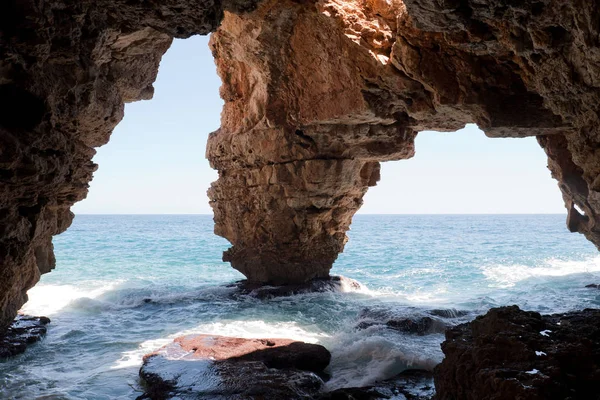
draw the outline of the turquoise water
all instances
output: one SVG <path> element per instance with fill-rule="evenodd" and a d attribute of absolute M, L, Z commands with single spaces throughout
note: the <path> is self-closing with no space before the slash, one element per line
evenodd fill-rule
<path fill-rule="evenodd" d="M 563 215 L 443 216 L 357 216 L 353 223 L 349 242 L 332 271 L 362 282 L 364 289 L 339 293 L 308 294 L 272 300 L 259 300 L 246 296 L 237 296 L 226 285 L 243 277 L 219 259 L 229 243 L 214 235 L 211 216 L 78 216 L 67 232 L 54 239 L 58 267 L 29 292 L 30 300 L 23 311 L 52 318 L 46 339 L 15 359 L 0 362 L 0 398 L 49 399 L 129 399 L 141 394 L 137 375 L 142 356 L 182 334 L 194 332 L 251 337 L 286 337 L 322 343 L 333 353 L 328 388 L 366 384 L 393 375 L 408 367 L 431 368 L 443 358 L 438 344 L 444 339 L 441 334 L 417 336 L 396 332 L 379 325 L 358 331 L 355 326 L 364 321 L 385 322 L 388 318 L 419 316 L 434 308 L 455 308 L 471 312 L 465 317 L 447 323 L 464 322 L 494 306 L 512 304 L 545 313 L 600 306 L 600 292 L 583 288 L 588 283 L 600 283 L 600 258 L 595 248 L 580 235 L 567 233 Z"/>

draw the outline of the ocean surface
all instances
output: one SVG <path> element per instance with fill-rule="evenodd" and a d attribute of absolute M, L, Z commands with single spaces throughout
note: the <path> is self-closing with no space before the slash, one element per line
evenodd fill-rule
<path fill-rule="evenodd" d="M 331 273 L 350 277 L 362 283 L 363 289 L 336 293 L 314 293 L 263 301 L 247 296 L 234 296 L 235 289 L 226 286 L 244 277 L 220 259 L 229 242 L 213 234 L 212 216 L 104 216 L 78 215 L 70 229 L 54 239 L 58 267 L 29 292 L 30 299 L 22 311 L 29 314 L 49 316 L 52 320 L 45 339 L 14 359 L 0 361 L 0 399 L 132 399 L 142 393 L 137 375 L 143 355 L 186 333 L 206 333 L 246 337 L 285 337 L 323 344 L 333 353 L 328 388 L 364 385 L 393 376 L 407 368 L 431 368 L 443 358 L 439 345 L 443 340 L 443 334 L 419 336 L 394 331 L 384 325 L 388 319 L 424 316 L 430 309 L 449 308 L 468 311 L 468 315 L 446 321 L 451 324 L 467 321 L 495 306 L 516 304 L 525 309 L 548 313 L 600 306 L 600 291 L 583 288 L 587 284 L 600 282 L 600 258 L 596 249 L 580 235 L 567 232 L 564 215 L 360 215 L 354 218 L 345 252 L 338 259 Z M 357 330 L 359 323 L 368 322 L 373 326 Z"/>

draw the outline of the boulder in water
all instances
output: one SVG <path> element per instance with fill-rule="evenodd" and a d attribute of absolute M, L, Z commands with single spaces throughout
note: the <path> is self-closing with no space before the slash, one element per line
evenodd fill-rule
<path fill-rule="evenodd" d="M 38 317 L 22 315 L 18 315 L 5 333 L 0 338 L 0 358 L 4 358 L 14 356 L 23 353 L 29 345 L 40 341 L 47 331 L 46 325 L 50 323 L 50 319 L 42 316 Z"/>
<path fill-rule="evenodd" d="M 317 374 L 322 373 L 329 363 L 331 355 L 323 346 L 284 339 L 247 339 L 208 335 L 190 335 L 176 338 L 174 342 L 145 357 L 140 375 L 146 384 L 146 394 L 140 398 L 161 399 L 169 398 L 188 399 L 205 398 L 216 399 L 237 398 L 310 399 L 321 388 L 323 381 Z"/>

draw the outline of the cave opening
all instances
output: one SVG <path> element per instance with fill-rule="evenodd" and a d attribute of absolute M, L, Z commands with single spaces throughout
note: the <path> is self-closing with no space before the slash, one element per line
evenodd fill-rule
<path fill-rule="evenodd" d="M 11 40 L 0 49 L 10 56 L 2 67 L 1 103 L 2 179 L 7 182 L 2 212 L 2 329 L 26 300 L 25 291 L 54 266 L 52 236 L 65 231 L 73 220 L 70 207 L 85 197 L 96 165 L 90 160 L 123 116 L 122 102 L 150 99 L 158 61 L 174 36 L 183 38 L 216 30 L 224 8 L 230 10 L 216 35 L 215 53 L 226 101 L 219 135 L 210 135 L 207 155 L 220 177 L 209 191 L 216 232 L 234 246 L 227 250 L 224 259 L 256 285 L 328 283 L 330 267 L 345 246 L 345 233 L 366 192 L 380 180 L 380 160 L 410 159 L 417 130 L 427 127 L 450 130 L 474 120 L 484 126 L 491 137 L 538 135 L 568 208 L 568 228 L 600 244 L 596 228 L 597 188 L 600 188 L 593 135 L 598 119 L 589 105 L 596 103 L 587 66 L 593 57 L 571 51 L 573 43 L 593 42 L 571 22 L 579 19 L 560 16 L 560 25 L 547 7 L 531 6 L 531 17 L 544 16 L 539 23 L 528 24 L 527 7 L 517 22 L 480 14 L 484 8 L 461 7 L 443 12 L 420 9 L 418 2 L 332 2 L 263 1 L 257 9 L 254 2 L 194 2 L 192 10 L 167 2 L 157 6 L 136 1 L 18 9 L 10 29 L 3 30 Z M 413 181 L 389 181 L 388 203 L 377 203 L 377 188 L 366 198 L 380 214 L 399 199 L 411 199 L 409 212 L 436 212 L 436 215 L 356 215 L 349 247 L 335 265 L 334 273 L 359 279 L 341 278 L 323 290 L 277 292 L 231 283 L 242 276 L 219 260 L 226 242 L 213 234 L 212 220 L 194 215 L 142 215 L 178 211 L 206 203 L 183 172 L 197 167 L 193 145 L 174 134 L 181 126 L 198 124 L 198 109 L 188 96 L 181 104 L 157 101 L 128 107 L 128 114 L 156 106 L 156 112 L 145 110 L 143 120 L 119 125 L 112 144 L 99 151 L 97 158 L 107 177 L 92 184 L 94 190 L 116 182 L 106 199 L 80 204 L 102 213 L 127 195 L 126 213 L 76 219 L 73 228 L 55 240 L 60 268 L 31 291 L 32 300 L 25 309 L 37 314 L 36 306 L 53 316 L 48 338 L 24 358 L 0 364 L 2 395 L 133 398 L 146 389 L 138 381 L 138 371 L 149 385 L 158 372 L 196 390 L 214 390 L 213 379 L 196 381 L 204 361 L 182 368 L 182 350 L 198 352 L 197 341 L 185 349 L 176 336 L 204 334 L 230 336 L 235 341 L 255 337 L 266 347 L 276 347 L 278 337 L 321 343 L 329 380 L 309 375 L 310 390 L 325 391 L 369 385 L 415 367 L 423 372 L 432 397 L 431 370 L 442 360 L 443 331 L 507 303 L 546 314 L 598 306 L 597 296 L 583 287 L 600 272 L 596 249 L 561 228 L 559 215 L 539 214 L 547 196 L 530 184 L 514 179 L 527 177 L 515 153 L 495 165 L 510 163 L 508 185 L 519 197 L 513 203 L 498 188 L 502 180 L 484 167 L 497 153 L 478 150 L 476 164 L 466 184 L 459 184 L 460 169 L 452 169 L 440 154 L 437 169 L 426 175 L 406 173 Z M 194 119 L 165 118 L 167 108 L 194 108 Z M 192 85 L 182 72 L 178 76 L 186 84 L 172 87 L 185 94 L 206 88 Z M 530 358 L 547 356 L 556 346 L 528 348 Z M 520 364 L 514 375 L 538 375 L 539 369 Z M 123 136 L 123 165 L 110 160 Z M 490 318 L 507 312 L 510 318 L 522 318 L 516 309 L 488 313 Z M 489 215 L 504 209 L 536 215 Z M 160 358 L 142 356 L 166 343 Z M 121 134 L 130 127 L 145 134 L 142 138 Z M 443 153 L 459 153 L 438 137 Z M 558 327 L 532 333 L 547 337 Z M 508 331 L 517 344 L 518 327 Z M 435 134 L 420 132 L 417 142 Z M 401 164 L 414 168 L 420 158 Z M 31 108 L 26 119 L 20 110 Z M 69 29 L 51 29 L 64 23 Z"/>

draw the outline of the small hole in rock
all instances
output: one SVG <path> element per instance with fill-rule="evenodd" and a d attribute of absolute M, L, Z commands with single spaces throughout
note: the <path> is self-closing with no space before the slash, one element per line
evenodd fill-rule
<path fill-rule="evenodd" d="M 41 121 L 45 113 L 45 106 L 43 101 L 33 94 L 13 84 L 0 85 L 0 125 L 10 130 L 19 129 L 30 130 L 36 127 Z"/>

